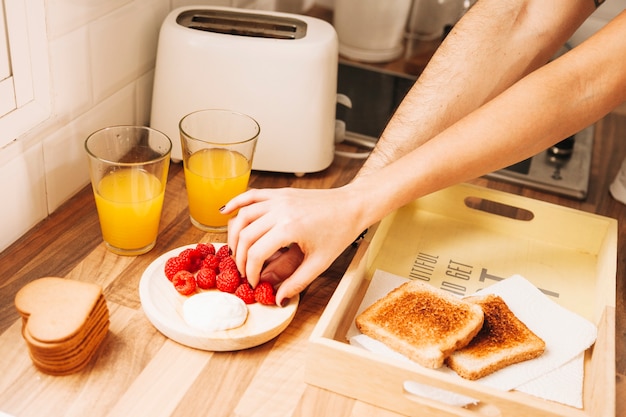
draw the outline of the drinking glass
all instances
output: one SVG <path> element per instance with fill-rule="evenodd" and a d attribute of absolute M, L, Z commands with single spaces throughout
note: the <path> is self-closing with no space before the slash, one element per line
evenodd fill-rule
<path fill-rule="evenodd" d="M 189 206 L 190 219 L 193 225 L 206 232 L 223 232 L 227 230 L 227 224 L 230 217 L 221 213 L 219 209 L 231 199 L 247 189 L 255 149 L 261 126 L 251 117 L 235 111 L 219 109 L 206 109 L 191 113 L 182 118 L 179 124 L 186 186 Z"/>
<path fill-rule="evenodd" d="M 169 138 L 161 132 L 145 126 L 114 126 L 99 130 L 91 134 L 85 141 L 85 148 L 89 158 L 90 173 L 103 239 L 107 248 L 113 253 L 132 256 L 143 254 L 151 250 L 156 242 L 169 167 L 172 144 Z"/>

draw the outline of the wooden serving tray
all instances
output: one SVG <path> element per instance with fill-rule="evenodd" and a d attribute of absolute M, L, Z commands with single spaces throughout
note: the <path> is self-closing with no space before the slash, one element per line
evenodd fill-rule
<path fill-rule="evenodd" d="M 305 377 L 308 383 L 409 416 L 527 416 L 531 415 L 584 417 L 591 416 L 615 416 L 615 292 L 617 241 L 617 220 L 472 185 L 462 184 L 426 196 L 398 210 L 370 229 L 310 338 Z M 465 295 L 515 274 L 522 275 L 558 303 L 590 320 L 598 326 L 598 336 L 595 344 L 585 353 L 584 409 L 574 408 L 515 391 L 506 392 L 489 388 L 476 382 L 461 380 L 431 369 L 379 356 L 349 344 L 345 336 L 376 269 L 424 281 L 459 295 Z M 403 387 L 404 381 L 413 381 L 478 399 L 478 405 L 458 407 L 408 393 Z"/>

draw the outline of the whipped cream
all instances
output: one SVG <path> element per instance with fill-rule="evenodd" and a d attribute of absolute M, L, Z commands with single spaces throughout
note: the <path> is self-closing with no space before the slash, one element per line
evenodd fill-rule
<path fill-rule="evenodd" d="M 241 326 L 246 321 L 248 313 L 248 308 L 243 300 L 233 294 L 215 291 L 211 291 L 195 294 L 187 299 L 183 304 L 183 316 L 185 321 L 191 326 L 197 329 L 207 332 L 225 330 L 235 328 Z"/>

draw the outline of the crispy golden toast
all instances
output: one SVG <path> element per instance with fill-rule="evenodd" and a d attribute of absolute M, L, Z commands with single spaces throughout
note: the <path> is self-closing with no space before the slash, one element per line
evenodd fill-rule
<path fill-rule="evenodd" d="M 512 312 L 501 297 L 491 294 L 492 295 L 468 297 L 464 299 L 481 307 L 484 313 L 484 323 L 482 329 L 467 346 L 452 353 L 446 360 L 446 364 L 463 378 L 474 380 L 481 378 L 505 367 L 510 365 L 535 358 L 541 355 L 545 349 L 545 342 L 536 335 L 522 322 Z"/>
<path fill-rule="evenodd" d="M 425 283 L 413 280 L 401 285 L 374 303 L 356 317 L 356 326 L 361 332 L 383 343 L 393 350 L 428 368 L 438 368 L 442 366 L 446 357 L 456 350 L 466 346 L 482 328 L 484 313 L 478 304 L 465 301 Z"/>

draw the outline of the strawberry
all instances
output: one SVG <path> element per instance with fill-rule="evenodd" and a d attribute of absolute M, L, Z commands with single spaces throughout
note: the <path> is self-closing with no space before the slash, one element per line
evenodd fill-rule
<path fill-rule="evenodd" d="M 254 290 L 254 294 L 255 300 L 261 304 L 266 305 L 275 305 L 276 301 L 274 288 L 270 283 L 265 281 L 261 281 Z"/>
<path fill-rule="evenodd" d="M 216 287 L 216 273 L 214 269 L 206 268 L 201 268 L 196 274 L 196 282 L 198 287 L 202 289 L 210 289 Z"/>
<path fill-rule="evenodd" d="M 256 302 L 254 294 L 254 290 L 246 281 L 238 286 L 234 293 L 238 297 L 243 300 L 247 304 L 252 304 Z"/>
<path fill-rule="evenodd" d="M 174 257 L 167 259 L 164 268 L 164 272 L 167 278 L 171 281 L 176 273 L 182 270 L 186 270 L 188 266 L 188 263 L 182 259 L 178 257 Z"/>
<path fill-rule="evenodd" d="M 190 295 L 196 292 L 196 281 L 194 276 L 190 271 L 183 270 L 176 273 L 173 278 L 172 281 L 176 290 L 183 295 Z"/>
<path fill-rule="evenodd" d="M 228 245 L 222 245 L 216 252 L 216 256 L 220 259 L 227 257 L 230 257 L 231 253 L 231 251 Z"/>
<path fill-rule="evenodd" d="M 195 248 L 187 248 L 181 252 L 178 256 L 185 261 L 188 260 L 189 266 L 185 269 L 191 272 L 195 272 L 200 268 L 202 260 L 201 256 L 201 252 Z"/>
<path fill-rule="evenodd" d="M 199 251 L 200 255 L 202 259 L 205 259 L 207 255 L 212 254 L 213 256 L 216 252 L 214 245 L 211 243 L 198 243 L 195 250 Z"/>
<path fill-rule="evenodd" d="M 216 277 L 216 287 L 221 291 L 230 293 L 234 293 L 241 281 L 241 277 L 237 270 L 228 269 L 219 272 Z"/>
<path fill-rule="evenodd" d="M 201 269 L 211 269 L 215 271 L 217 271 L 219 267 L 219 260 L 215 254 L 208 254 L 203 261 L 201 267 Z"/>

